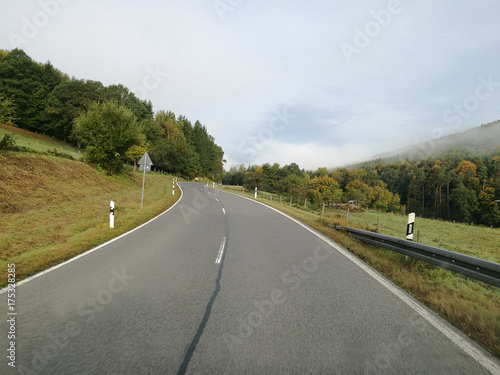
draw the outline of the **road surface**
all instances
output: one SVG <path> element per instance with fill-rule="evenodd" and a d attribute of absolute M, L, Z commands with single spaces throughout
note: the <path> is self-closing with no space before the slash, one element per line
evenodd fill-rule
<path fill-rule="evenodd" d="M 500 373 L 498 362 L 394 285 L 312 230 L 265 206 L 247 199 L 192 183 L 182 183 L 183 197 L 174 207 L 146 225 L 89 253 L 16 287 L 15 345 L 15 369 L 8 365 L 10 360 L 4 355 L 0 367 L 0 374 L 341 374 L 477 374 Z M 0 295 L 4 319 L 0 322 L 2 350 L 9 352 L 7 296 L 5 292 Z M 119 217 L 115 218 L 115 226 L 119 226 Z"/>

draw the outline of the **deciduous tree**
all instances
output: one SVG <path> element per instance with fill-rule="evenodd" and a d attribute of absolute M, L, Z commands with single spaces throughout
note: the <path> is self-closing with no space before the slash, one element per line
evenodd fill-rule
<path fill-rule="evenodd" d="M 87 154 L 87 160 L 93 164 L 109 172 L 113 173 L 120 170 L 126 153 L 132 145 L 140 145 L 142 138 L 136 119 L 131 110 L 121 105 L 111 102 L 106 102 L 102 103 L 93 103 L 86 113 L 82 113 L 75 121 L 75 125 L 74 132 L 77 139 L 85 146 Z"/>

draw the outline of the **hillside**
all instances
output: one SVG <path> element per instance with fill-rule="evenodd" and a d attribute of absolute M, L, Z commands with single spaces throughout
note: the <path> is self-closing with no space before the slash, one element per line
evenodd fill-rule
<path fill-rule="evenodd" d="M 7 135 L 12 136 L 17 146 L 25 148 L 30 151 L 52 154 L 65 154 L 65 156 L 70 156 L 74 159 L 78 160 L 82 158 L 83 155 L 79 149 L 56 139 L 45 135 L 34 133 L 9 125 L 0 123 L 0 142 L 6 134 Z"/>
<path fill-rule="evenodd" d="M 2 275 L 1 280 L 5 280 L 6 263 L 15 263 L 19 279 L 23 278 L 74 256 L 139 225 L 165 210 L 179 198 L 180 194 L 178 188 L 174 197 L 171 193 L 172 177 L 151 173 L 146 176 L 144 207 L 140 209 L 142 182 L 142 173 L 130 171 L 118 176 L 110 177 L 98 172 L 86 163 L 50 156 L 21 153 L 0 153 L 0 252 Z M 109 200 L 115 201 L 115 229 L 109 229 Z"/>
<path fill-rule="evenodd" d="M 103 85 L 100 81 L 78 79 L 60 71 L 49 62 L 44 64 L 35 61 L 19 48 L 9 51 L 0 50 L 0 122 L 15 127 L 28 131 L 51 136 L 58 140 L 78 145 L 85 154 L 85 160 L 99 169 L 112 173 L 120 172 L 124 163 L 136 163 L 145 152 L 149 153 L 155 169 L 190 178 L 206 175 L 220 180 L 223 170 L 224 152 L 200 121 L 191 122 L 188 118 L 168 110 L 153 111 L 153 104 L 139 97 L 122 84 Z M 41 146 L 41 138 L 25 146 L 20 138 L 18 146 L 38 150 Z M 61 153 L 59 146 L 55 149 L 42 151 L 57 155 Z M 72 158 L 80 158 L 79 149 Z"/>
<path fill-rule="evenodd" d="M 429 157 L 438 157 L 448 152 L 453 152 L 466 153 L 472 156 L 488 156 L 495 153 L 500 154 L 500 120 L 473 128 L 463 132 L 451 134 L 437 139 L 428 141 L 412 146 L 376 155 L 373 159 L 380 159 L 381 162 L 388 163 L 400 162 L 407 159 L 415 161 L 423 160 Z"/>

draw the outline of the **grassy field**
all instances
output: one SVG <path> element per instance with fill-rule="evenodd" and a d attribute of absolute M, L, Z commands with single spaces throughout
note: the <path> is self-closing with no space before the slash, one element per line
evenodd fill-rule
<path fill-rule="evenodd" d="M 500 230 L 486 227 L 472 226 L 465 224 L 420 218 L 416 217 L 415 224 L 414 240 L 428 245 L 438 247 L 495 262 L 500 263 Z M 347 212 L 343 210 L 326 210 L 325 217 L 334 223 L 348 227 L 354 227 L 371 230 L 383 234 L 404 239 L 406 238 L 407 217 L 401 215 L 371 211 L 357 212 L 349 212 L 349 220 L 347 220 Z"/>
<path fill-rule="evenodd" d="M 368 211 L 349 212 L 349 221 L 347 217 L 347 210 L 333 209 L 326 209 L 323 216 L 320 211 L 306 209 L 301 205 L 291 205 L 285 202 L 280 203 L 279 195 L 270 200 L 270 193 L 260 193 L 258 200 L 292 216 L 331 238 L 390 279 L 471 337 L 496 356 L 500 358 L 500 289 L 481 282 L 470 279 L 432 265 L 416 260 L 405 261 L 404 257 L 397 253 L 365 244 L 340 231 L 333 229 L 332 224 L 373 230 L 377 228 L 379 233 L 401 238 L 406 238 L 406 216 Z M 435 246 L 439 245 L 443 248 L 496 262 L 500 262 L 500 229 L 495 229 L 417 218 L 415 224 L 415 231 L 420 231 L 420 242 Z M 224 190 L 244 195 L 253 198 L 255 194 L 244 192 L 241 187 L 233 187 L 223 186 Z"/>
<path fill-rule="evenodd" d="M 15 262 L 17 274 L 19 280 L 66 260 L 133 228 L 162 212 L 176 202 L 180 196 L 179 188 L 172 197 L 172 177 L 148 173 L 146 177 L 145 193 L 143 209 L 140 209 L 142 185 L 142 173 L 129 171 L 120 176 L 105 176 L 83 162 L 48 156 L 11 153 L 13 154 L 0 154 L 0 271 L 0 286 L 5 286 L 7 265 Z M 115 229 L 109 229 L 109 204 L 111 200 L 115 201 Z"/>
<path fill-rule="evenodd" d="M 40 134 L 33 133 L 19 128 L 3 124 L 0 124 L 0 140 L 7 134 L 13 136 L 17 146 L 25 147 L 36 152 L 43 153 L 51 152 L 55 150 L 60 153 L 71 155 L 74 159 L 78 160 L 82 158 L 83 156 L 78 148 L 70 146 L 69 144 L 62 142 L 50 137 Z"/>

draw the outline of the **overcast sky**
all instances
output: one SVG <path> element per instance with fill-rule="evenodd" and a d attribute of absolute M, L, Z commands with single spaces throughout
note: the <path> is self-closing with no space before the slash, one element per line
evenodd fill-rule
<path fill-rule="evenodd" d="M 373 155 L 500 119 L 500 0 L 424 1 L 244 0 L 0 0 L 0 49 L 23 48 L 36 62 L 48 61 L 71 77 L 101 81 L 105 85 L 122 83 L 142 98 L 152 101 L 155 111 L 165 109 L 202 123 L 225 152 L 226 168 L 238 164 L 298 163 L 301 168 L 336 167 L 352 162 L 368 160 Z"/>

